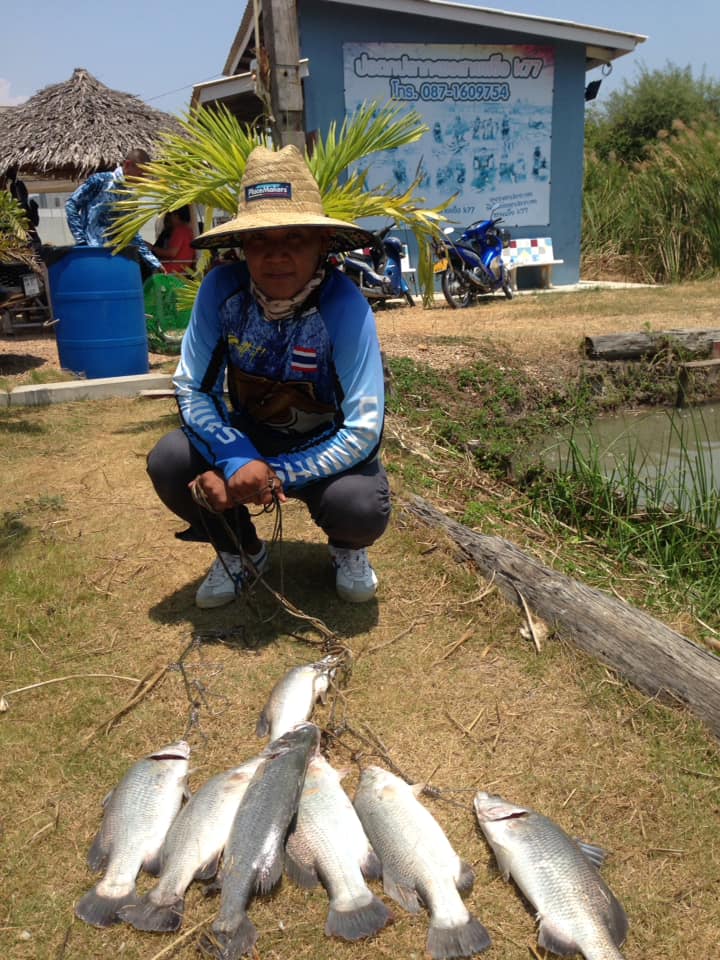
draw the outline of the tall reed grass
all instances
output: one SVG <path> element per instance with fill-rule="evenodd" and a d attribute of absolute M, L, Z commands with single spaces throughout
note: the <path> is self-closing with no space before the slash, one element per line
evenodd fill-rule
<path fill-rule="evenodd" d="M 582 253 L 586 260 L 606 259 L 610 256 L 633 265 L 632 271 L 654 281 L 666 283 L 707 277 L 720 270 L 720 137 L 714 127 L 688 127 L 677 121 L 672 130 L 649 146 L 642 162 L 631 167 L 613 160 L 603 160 L 589 152 L 586 156 Z"/>
<path fill-rule="evenodd" d="M 530 494 L 535 519 L 553 518 L 596 540 L 620 562 L 642 561 L 673 588 L 686 592 L 689 602 L 699 616 L 717 619 L 717 596 L 720 585 L 720 498 L 707 427 L 700 415 L 685 420 L 669 413 L 670 427 L 660 453 L 652 458 L 629 437 L 625 451 L 615 455 L 612 467 L 592 435 L 573 432 L 558 450 L 555 468 L 531 485 Z"/>

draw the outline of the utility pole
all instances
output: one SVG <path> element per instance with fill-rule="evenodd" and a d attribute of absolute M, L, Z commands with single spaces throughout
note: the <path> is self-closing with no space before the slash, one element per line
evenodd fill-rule
<path fill-rule="evenodd" d="M 271 100 L 275 124 L 282 146 L 293 144 L 303 153 L 305 149 L 304 104 L 299 63 L 300 58 L 296 0 L 261 0 L 264 44 L 269 60 Z"/>

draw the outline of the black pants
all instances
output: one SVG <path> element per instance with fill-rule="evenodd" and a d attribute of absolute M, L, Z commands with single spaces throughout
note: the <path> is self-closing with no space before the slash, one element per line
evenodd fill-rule
<path fill-rule="evenodd" d="M 306 503 L 313 521 L 327 534 L 330 543 L 337 547 L 354 548 L 367 547 L 376 541 L 386 529 L 391 511 L 389 486 L 386 473 L 378 458 L 370 462 L 324 480 L 314 482 L 287 494 Z M 192 445 L 181 429 L 177 429 L 161 439 L 148 456 L 147 469 L 158 496 L 171 511 L 191 525 L 192 531 L 187 539 L 212 542 L 221 550 L 235 553 L 235 546 L 220 519 L 197 505 L 190 494 L 189 485 L 194 478 L 212 467 Z M 224 517 L 234 531 L 243 548 L 254 546 L 258 538 L 247 507 L 239 506 L 225 512 Z"/>

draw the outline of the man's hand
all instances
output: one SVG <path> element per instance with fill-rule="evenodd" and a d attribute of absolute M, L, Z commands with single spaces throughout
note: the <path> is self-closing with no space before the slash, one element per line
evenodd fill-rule
<path fill-rule="evenodd" d="M 254 460 L 242 467 L 227 482 L 220 472 L 211 470 L 199 475 L 193 483 L 197 482 L 211 508 L 217 512 L 223 512 L 241 503 L 266 506 L 273 502 L 273 491 L 281 502 L 285 502 L 286 498 L 279 479 L 268 464 L 260 460 Z"/>
<path fill-rule="evenodd" d="M 287 498 L 283 492 L 281 482 L 272 469 L 266 462 L 259 460 L 253 460 L 238 470 L 227 482 L 227 487 L 230 498 L 233 503 L 249 503 L 266 506 L 273 502 L 273 492 L 277 495 L 280 502 L 285 502 Z"/>
<path fill-rule="evenodd" d="M 191 489 L 196 483 L 202 492 L 209 506 L 216 512 L 222 512 L 231 508 L 233 505 L 230 499 L 225 480 L 221 473 L 217 471 L 210 470 L 201 474 L 194 480 L 190 484 Z"/>

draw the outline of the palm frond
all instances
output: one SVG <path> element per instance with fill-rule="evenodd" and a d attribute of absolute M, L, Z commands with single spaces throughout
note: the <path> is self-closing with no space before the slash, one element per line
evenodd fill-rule
<path fill-rule="evenodd" d="M 260 144 L 270 147 L 271 143 L 268 137 L 242 125 L 226 108 L 215 110 L 198 110 L 180 120 L 184 134 L 163 134 L 156 159 L 144 166 L 143 177 L 127 179 L 126 196 L 116 204 L 123 214 L 112 227 L 111 239 L 119 248 L 130 242 L 141 227 L 155 217 L 188 204 L 198 204 L 206 207 L 206 218 L 209 223 L 215 211 L 222 211 L 230 215 L 236 213 L 241 182 L 248 154 Z"/>
<path fill-rule="evenodd" d="M 423 136 L 429 129 L 422 121 L 420 114 L 413 110 L 402 115 L 402 107 L 395 105 L 380 106 L 375 102 L 361 104 L 352 116 L 346 116 L 338 134 L 336 122 L 331 123 L 324 141 L 320 138 L 314 146 L 308 163 L 318 183 L 323 198 L 334 190 L 345 172 L 351 167 L 374 153 L 394 149 L 415 142 Z"/>
<path fill-rule="evenodd" d="M 403 194 L 395 194 L 389 188 L 381 188 L 383 192 L 366 190 L 361 177 L 355 177 L 338 186 L 324 201 L 325 210 L 328 216 L 349 220 L 354 220 L 375 217 L 382 217 L 393 220 L 399 225 L 404 225 L 410 228 L 419 227 L 424 232 L 436 233 L 439 222 L 445 219 L 442 213 L 451 200 L 436 208 L 426 208 L 422 197 L 415 193 L 420 182 L 414 181 Z"/>
<path fill-rule="evenodd" d="M 237 209 L 242 178 L 249 153 L 258 145 L 274 148 L 269 134 L 241 124 L 223 107 L 217 111 L 199 110 L 182 119 L 183 134 L 164 133 L 155 160 L 144 167 L 143 176 L 128 181 L 125 197 L 116 204 L 122 215 L 112 228 L 110 240 L 117 249 L 130 243 L 140 228 L 156 216 L 190 203 L 205 206 L 205 222 L 210 225 L 217 210 L 233 216 Z M 416 111 L 405 112 L 396 104 L 379 105 L 373 102 L 363 104 L 339 126 L 331 124 L 326 136 L 318 140 L 307 162 L 319 185 L 326 215 L 348 221 L 374 217 L 389 220 L 412 231 L 421 252 L 419 276 L 427 300 L 432 287 L 428 242 L 438 233 L 444 210 L 451 201 L 429 209 L 419 192 L 419 177 L 401 194 L 386 186 L 367 188 L 367 173 L 357 167 L 373 154 L 402 147 L 420 139 L 429 130 Z"/>
<path fill-rule="evenodd" d="M 29 262 L 32 258 L 28 237 L 29 224 L 24 209 L 11 195 L 8 191 L 0 188 L 0 258 L 22 262 Z"/>

